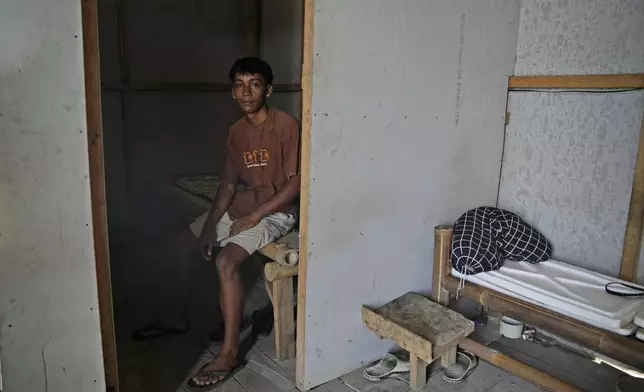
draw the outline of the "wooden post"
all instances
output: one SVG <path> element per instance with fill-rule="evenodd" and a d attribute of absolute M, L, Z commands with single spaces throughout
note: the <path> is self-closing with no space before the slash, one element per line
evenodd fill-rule
<path fill-rule="evenodd" d="M 621 261 L 620 278 L 631 282 L 636 279 L 642 239 L 642 232 L 644 220 L 644 120 L 643 118 L 638 147 L 638 149 L 633 180 L 632 190 L 624 242 Z"/>
<path fill-rule="evenodd" d="M 508 90 L 525 89 L 546 89 L 550 88 L 563 89 L 607 89 L 630 88 L 640 88 L 644 87 L 644 72 L 637 74 L 620 74 L 576 75 L 548 75 L 526 76 L 510 76 L 508 82 Z"/>
<path fill-rule="evenodd" d="M 422 389 L 426 385 L 427 379 L 427 374 L 426 374 L 428 363 L 424 360 L 416 355 L 410 353 L 411 374 L 410 375 L 410 385 L 413 390 L 417 391 Z"/>
<path fill-rule="evenodd" d="M 304 0 L 303 43 L 302 84 L 302 123 L 301 146 L 301 180 L 300 203 L 300 257 L 298 275 L 298 301 L 296 354 L 296 383 L 299 390 L 307 390 L 304 384 L 305 372 L 305 354 L 306 350 L 305 341 L 307 273 L 308 257 L 308 207 L 310 195 L 309 189 L 310 185 L 310 159 L 311 125 L 312 80 L 313 58 L 314 13 L 314 0 Z"/>
<path fill-rule="evenodd" d="M 102 130 L 100 78 L 100 67 L 98 41 L 98 17 L 97 0 L 82 0 L 81 5 L 85 83 L 85 90 L 88 150 L 93 232 L 100 323 L 105 377 L 106 389 L 111 389 L 118 392 L 118 378 L 117 357 L 113 316 L 107 221 Z"/>
<path fill-rule="evenodd" d="M 295 331 L 294 308 L 293 283 L 293 278 L 278 279 L 272 282 L 272 296 L 274 316 L 275 341 L 277 360 L 283 360 L 289 359 L 295 356 Z"/>
<path fill-rule="evenodd" d="M 445 306 L 449 303 L 449 293 L 442 287 L 444 278 L 450 275 L 451 267 L 449 258 L 453 229 L 449 226 L 437 226 L 434 230 L 435 235 L 434 242 L 434 254 L 432 284 L 432 299 L 436 302 Z"/>
<path fill-rule="evenodd" d="M 448 351 L 441 355 L 441 366 L 445 368 L 449 367 L 455 364 L 457 360 L 457 345 L 454 345 L 448 349 Z"/>

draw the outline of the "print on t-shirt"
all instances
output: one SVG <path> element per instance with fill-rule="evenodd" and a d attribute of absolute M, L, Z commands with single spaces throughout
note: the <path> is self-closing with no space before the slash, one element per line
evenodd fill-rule
<path fill-rule="evenodd" d="M 256 149 L 251 152 L 244 152 L 243 157 L 244 155 L 244 162 L 247 168 L 259 167 L 268 165 L 269 158 L 269 154 L 266 149 L 262 149 L 256 150 Z"/>

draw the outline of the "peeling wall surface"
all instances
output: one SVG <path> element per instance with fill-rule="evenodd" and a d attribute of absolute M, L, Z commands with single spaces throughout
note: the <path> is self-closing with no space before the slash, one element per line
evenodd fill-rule
<path fill-rule="evenodd" d="M 520 214 L 550 239 L 554 247 L 554 258 L 613 276 L 618 275 L 633 178 L 635 159 L 644 110 L 644 91 L 605 94 L 526 92 L 513 92 L 509 94 L 508 110 L 511 114 L 505 142 L 503 167 L 498 206 Z M 644 2 L 612 0 L 565 1 L 545 0 L 524 0 L 521 11 L 515 75 L 625 73 L 644 72 Z M 644 262 L 639 274 L 644 278 Z"/>
<path fill-rule="evenodd" d="M 362 304 L 381 305 L 410 290 L 428 292 L 431 287 L 434 225 L 451 223 L 467 209 L 496 201 L 499 179 L 508 74 L 512 74 L 515 56 L 519 6 L 518 1 L 413 0 L 398 2 L 384 0 L 316 1 L 313 77 L 309 222 L 309 255 L 307 273 L 305 365 L 304 387 L 308 389 L 382 356 L 391 343 L 379 340 L 361 324 L 360 311 Z"/>
<path fill-rule="evenodd" d="M 5 0 L 0 6 L 0 148 L 0 350 L 4 391 L 69 391 L 96 392 L 105 391 L 92 234 L 84 90 L 80 1 L 74 0 L 32 0 Z"/>

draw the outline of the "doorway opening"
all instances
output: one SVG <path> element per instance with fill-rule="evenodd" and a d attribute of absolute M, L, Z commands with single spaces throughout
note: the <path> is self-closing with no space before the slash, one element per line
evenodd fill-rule
<path fill-rule="evenodd" d="M 109 241 L 109 261 L 103 261 L 111 278 L 111 294 L 120 391 L 180 391 L 184 381 L 204 362 L 217 355 L 215 339 L 222 319 L 219 301 L 218 277 L 214 264 L 199 260 L 192 262 L 186 305 L 187 326 L 158 339 L 137 339 L 136 332 L 165 318 L 176 305 L 176 294 L 182 283 L 176 278 L 185 272 L 177 262 L 177 249 L 187 245 L 181 235 L 195 218 L 206 211 L 218 179 L 222 174 L 228 128 L 244 115 L 231 97 L 231 84 L 227 74 L 234 61 L 242 57 L 256 56 L 270 63 L 274 75 L 273 94 L 268 100 L 269 105 L 302 121 L 302 59 L 304 2 L 284 0 L 237 0 L 156 1 L 101 0 L 98 4 L 97 22 L 100 53 L 100 95 L 102 118 L 103 163 L 98 159 L 94 166 L 102 165 L 105 175 L 105 195 Z M 271 306 L 264 286 L 262 257 L 252 257 L 244 263 L 241 271 L 246 297 L 243 314 L 249 320 L 255 311 Z M 264 366 L 273 367 L 294 383 L 295 359 L 280 362 L 272 360 L 274 341 L 269 337 L 263 340 L 252 339 L 245 352 Z M 104 348 L 107 370 L 110 366 L 109 350 Z M 97 254 L 97 269 L 102 262 Z M 102 319 L 112 317 L 102 312 Z"/>

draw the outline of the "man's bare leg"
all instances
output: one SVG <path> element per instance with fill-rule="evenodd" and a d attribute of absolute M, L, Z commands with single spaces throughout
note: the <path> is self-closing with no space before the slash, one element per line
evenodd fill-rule
<path fill-rule="evenodd" d="M 207 372 L 224 372 L 232 370 L 238 364 L 239 336 L 239 327 L 241 323 L 244 291 L 239 272 L 240 266 L 249 256 L 248 252 L 238 245 L 229 243 L 220 251 L 215 260 L 220 281 L 220 300 L 225 326 L 225 338 L 219 356 L 203 369 Z M 208 385 L 216 383 L 224 377 L 210 374 L 196 375 L 193 379 L 198 385 Z"/>

